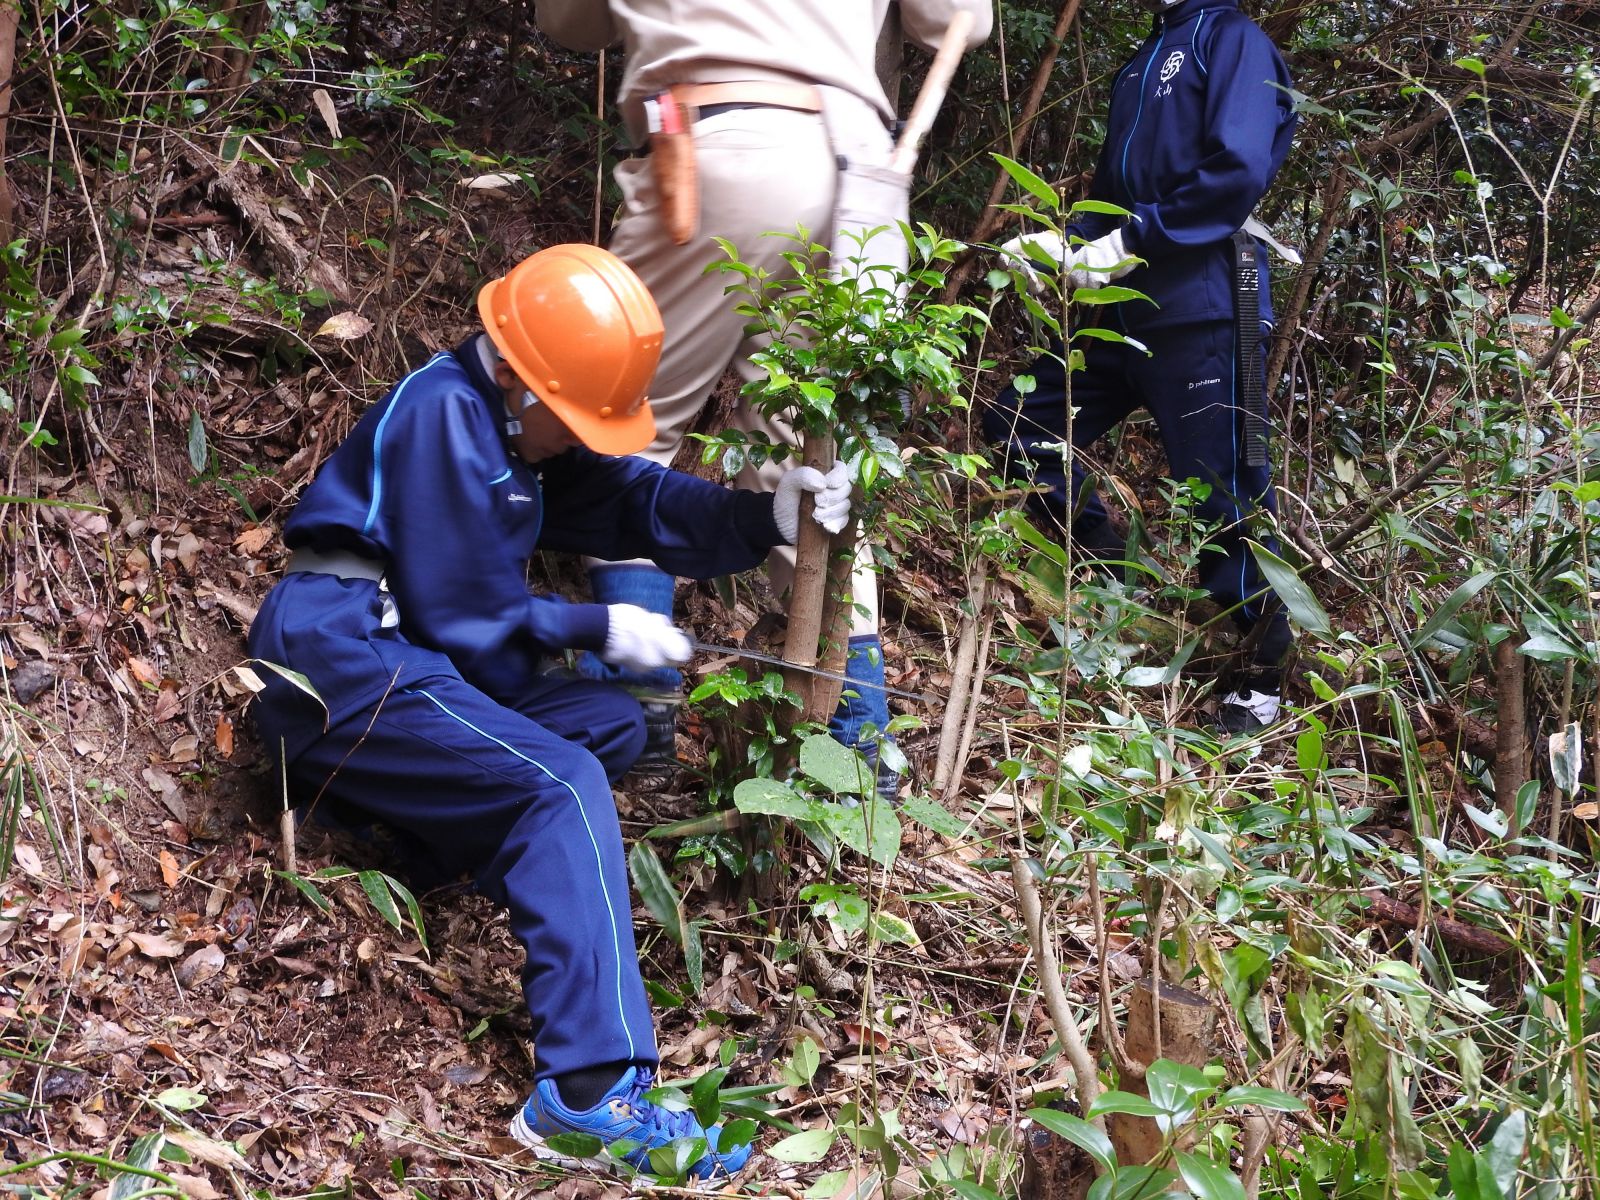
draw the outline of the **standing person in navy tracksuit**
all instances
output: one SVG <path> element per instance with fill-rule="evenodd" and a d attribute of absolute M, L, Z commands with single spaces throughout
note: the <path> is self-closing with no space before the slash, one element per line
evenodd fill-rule
<path fill-rule="evenodd" d="M 543 1157 L 547 1135 L 575 1131 L 636 1144 L 627 1160 L 647 1168 L 647 1151 L 685 1136 L 706 1141 L 691 1173 L 709 1179 L 739 1170 L 749 1147 L 719 1145 L 719 1130 L 647 1102 L 658 1052 L 633 940 L 627 877 L 610 784 L 629 768 L 645 741 L 639 703 L 619 687 L 544 669 L 565 651 L 579 648 L 641 671 L 686 662 L 691 644 L 665 617 L 628 604 L 575 604 L 527 592 L 526 567 L 535 548 L 653 561 L 672 573 L 701 577 L 748 569 L 796 536 L 800 491 L 817 492 L 817 521 L 837 529 L 848 516 L 850 483 L 844 471 L 791 470 L 772 493 L 730 490 L 631 456 L 655 435 L 645 393 L 661 350 L 661 318 L 645 286 L 621 260 L 592 246 L 557 246 L 536 254 L 484 289 L 478 303 L 486 331 L 407 376 L 357 424 L 298 504 L 283 533 L 293 557 L 250 631 L 251 655 L 307 675 L 322 703 L 270 672 L 257 715 L 264 742 L 297 791 L 401 830 L 449 874 L 470 873 L 482 890 L 509 909 L 512 929 L 528 953 L 523 982 L 537 1048 L 536 1086 L 511 1131 Z"/>
<path fill-rule="evenodd" d="M 1268 467 L 1246 462 L 1237 337 L 1234 234 L 1247 222 L 1288 153 L 1295 123 L 1286 64 L 1265 34 L 1229 0 L 1151 0 L 1159 5 L 1150 34 L 1113 83 L 1107 133 L 1089 196 L 1131 210 L 1131 218 L 1089 213 L 1057 234 L 1025 235 L 1003 248 L 1029 262 L 1024 242 L 1059 264 L 1074 287 L 1095 287 L 1117 278 L 1154 299 L 1108 305 L 1103 323 L 1141 342 L 1148 350 L 1086 338 L 1084 367 L 1070 381 L 1074 448 L 1088 448 L 1140 406 L 1152 412 L 1163 440 L 1172 479 L 1196 478 L 1212 486 L 1196 515 L 1222 524 L 1200 561 L 1201 582 L 1244 631 L 1262 623 L 1250 671 L 1219 704 L 1218 724 L 1237 734 L 1277 719 L 1290 633 L 1280 605 L 1262 577 L 1244 540 L 1251 511 L 1274 508 Z M 1070 498 L 1062 462 L 1067 388 L 1059 343 L 1027 370 L 1038 386 L 1024 397 L 1008 387 L 985 416 L 986 434 L 1007 449 L 1008 468 L 1048 488 L 1031 503 L 1096 558 L 1121 559 L 1124 553 L 1097 495 L 1081 495 L 1085 474 L 1074 458 Z M 1261 320 L 1272 320 L 1264 265 L 1260 270 Z"/>

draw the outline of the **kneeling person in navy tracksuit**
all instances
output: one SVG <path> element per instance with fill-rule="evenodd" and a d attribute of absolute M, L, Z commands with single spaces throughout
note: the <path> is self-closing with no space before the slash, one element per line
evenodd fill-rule
<path fill-rule="evenodd" d="M 536 1087 L 511 1132 L 539 1152 L 547 1135 L 572 1130 L 639 1144 L 629 1161 L 646 1167 L 648 1150 L 683 1136 L 707 1139 L 695 1176 L 731 1174 L 746 1162 L 749 1147 L 718 1145 L 719 1130 L 644 1101 L 657 1061 L 652 1019 L 639 973 L 620 832 L 610 788 L 638 756 L 645 735 L 639 704 L 620 687 L 542 670 L 569 648 L 641 670 L 686 662 L 691 644 L 665 617 L 628 605 L 573 604 L 526 590 L 526 565 L 536 547 L 618 559 L 649 558 L 673 574 L 704 577 L 751 568 L 797 533 L 800 491 L 817 492 L 817 520 L 835 529 L 848 517 L 849 483 L 843 471 L 791 470 L 771 495 L 727 489 L 631 456 L 655 434 L 644 392 L 655 370 L 663 332 L 657 307 L 636 274 L 605 250 L 562 245 L 539 252 L 484 289 L 478 303 L 487 331 L 410 374 L 360 420 L 301 499 L 284 532 L 293 557 L 250 632 L 251 655 L 306 675 L 326 706 L 270 671 L 257 714 L 266 747 L 301 793 L 399 829 L 446 874 L 470 873 L 480 888 L 505 907 L 528 956 L 523 981 L 537 1049 Z"/>
<path fill-rule="evenodd" d="M 1089 197 L 1130 209 L 1132 218 L 1087 213 L 1061 235 L 1025 235 L 1004 247 L 1022 260 L 1024 241 L 1058 262 L 1074 287 L 1094 287 L 1119 278 L 1154 299 L 1109 305 L 1097 322 L 1140 341 L 1150 353 L 1123 344 L 1084 339 L 1084 369 L 1070 380 L 1074 447 L 1086 449 L 1141 406 L 1154 415 L 1174 480 L 1196 478 L 1211 486 L 1196 515 L 1221 524 L 1200 560 L 1201 583 L 1245 631 L 1262 623 L 1250 671 L 1219 705 L 1218 722 L 1231 733 L 1268 725 L 1278 714 L 1290 629 L 1245 543 L 1250 512 L 1274 507 L 1263 439 L 1246 418 L 1244 398 L 1262 387 L 1260 354 L 1249 354 L 1272 317 L 1263 257 L 1254 235 L 1235 242 L 1288 153 L 1295 121 L 1286 66 L 1270 39 L 1230 0 L 1150 0 L 1158 8 L 1149 37 L 1115 77 L 1105 139 Z M 984 418 L 989 438 L 1006 446 L 1009 469 L 1047 486 L 1031 503 L 1095 557 L 1120 560 L 1125 555 L 1097 495 L 1081 495 L 1086 475 L 1074 457 L 1070 495 L 1059 448 L 1065 436 L 1066 386 L 1058 345 L 1029 368 L 1037 387 L 1025 396 L 1008 387 Z M 1260 328 L 1242 307 L 1234 283 L 1241 266 L 1259 305 Z"/>

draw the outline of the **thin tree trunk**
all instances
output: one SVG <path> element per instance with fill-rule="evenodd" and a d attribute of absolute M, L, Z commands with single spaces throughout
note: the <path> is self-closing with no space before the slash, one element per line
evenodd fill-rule
<path fill-rule="evenodd" d="M 16 43 L 20 19 L 20 7 L 16 0 L 0 0 L 0 246 L 7 243 L 14 238 L 14 213 L 12 192 L 5 166 L 6 157 L 7 129 L 14 71 Z"/>
<path fill-rule="evenodd" d="M 985 595 L 987 587 L 987 560 L 980 557 L 968 580 L 968 595 L 971 611 L 962 613 L 952 673 L 952 680 L 941 729 L 932 784 L 933 790 L 941 793 L 945 791 L 958 756 L 975 669 L 979 637 L 979 622 L 985 620 Z"/>
<path fill-rule="evenodd" d="M 1495 685 L 1498 713 L 1497 739 L 1494 774 L 1497 807 L 1509 820 L 1508 836 L 1515 837 L 1520 833 L 1516 819 L 1516 801 L 1518 792 L 1527 775 L 1528 745 L 1525 702 L 1526 660 L 1517 650 L 1515 633 L 1504 638 L 1494 649 Z"/>
<path fill-rule="evenodd" d="M 785 639 L 783 659 L 798 669 L 784 670 L 785 685 L 800 698 L 800 717 L 810 712 L 813 687 L 818 677 L 806 669 L 817 667 L 830 569 L 831 536 L 812 517 L 812 498 L 803 493 L 800 503 L 795 572 L 791 586 L 788 629 Z M 832 466 L 835 451 L 832 437 L 808 435 L 803 442 L 802 453 L 805 464 L 825 472 Z"/>

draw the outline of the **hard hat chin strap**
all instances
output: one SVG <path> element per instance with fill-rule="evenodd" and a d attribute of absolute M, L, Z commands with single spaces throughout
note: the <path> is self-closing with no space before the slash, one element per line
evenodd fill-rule
<path fill-rule="evenodd" d="M 522 433 L 521 415 L 540 402 L 537 396 L 533 394 L 530 390 L 524 389 L 516 413 L 505 422 L 505 429 L 508 436 L 515 437 Z"/>

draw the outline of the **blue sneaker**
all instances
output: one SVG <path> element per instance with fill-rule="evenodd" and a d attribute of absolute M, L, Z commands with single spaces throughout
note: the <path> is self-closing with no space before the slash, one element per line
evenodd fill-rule
<path fill-rule="evenodd" d="M 588 1165 L 615 1172 L 619 1166 L 618 1158 L 636 1170 L 653 1174 L 649 1151 L 686 1139 L 699 1139 L 707 1151 L 687 1169 L 690 1179 L 700 1183 L 722 1182 L 741 1171 L 752 1153 L 748 1144 L 722 1149 L 719 1145 L 721 1126 L 704 1129 L 692 1112 L 671 1112 L 644 1099 L 644 1094 L 654 1086 L 654 1072 L 645 1068 L 631 1066 L 594 1108 L 577 1113 L 562 1103 L 554 1079 L 541 1080 L 511 1124 L 511 1135 L 541 1159 L 567 1166 Z M 564 1153 L 547 1145 L 546 1140 L 561 1134 L 583 1134 L 599 1139 L 602 1151 L 589 1157 Z M 605 1153 L 604 1148 L 620 1142 L 629 1143 L 615 1155 Z"/>

